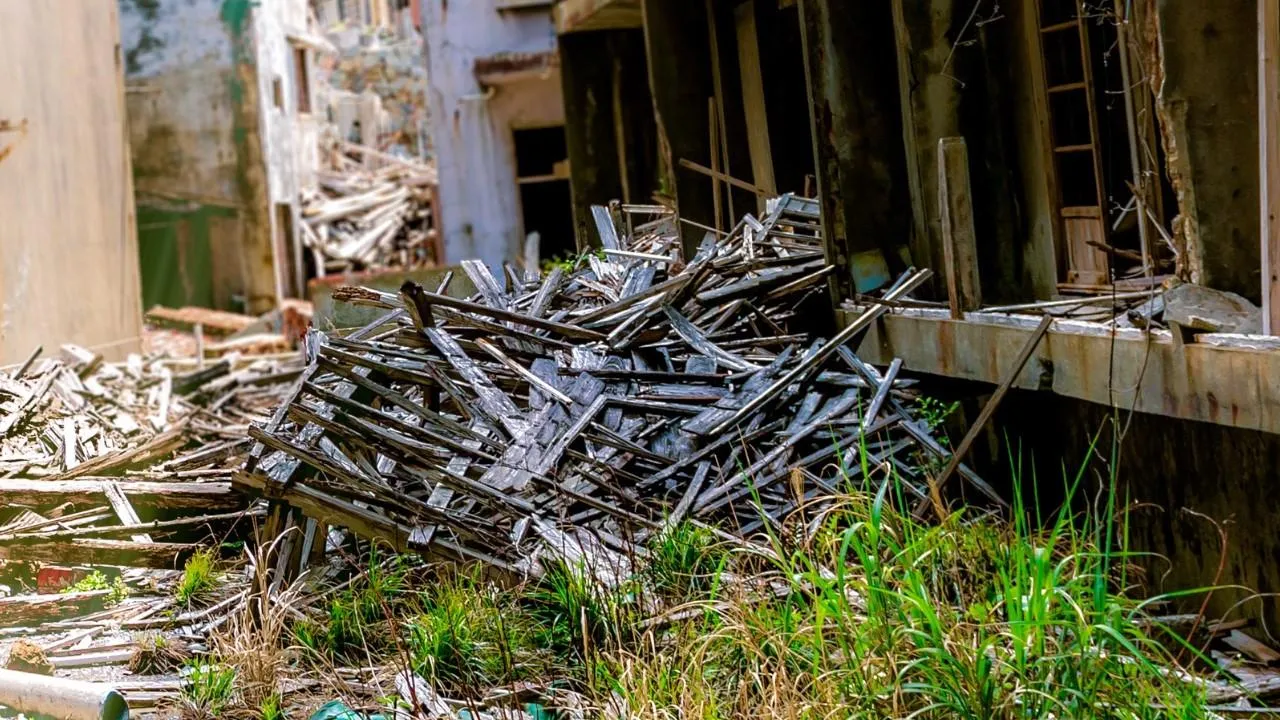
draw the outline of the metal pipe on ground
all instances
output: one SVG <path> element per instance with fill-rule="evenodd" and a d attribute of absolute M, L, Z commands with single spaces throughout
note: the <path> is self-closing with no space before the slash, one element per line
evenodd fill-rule
<path fill-rule="evenodd" d="M 121 694 L 108 685 L 9 670 L 0 669 L 0 704 L 23 713 L 38 713 L 62 720 L 127 720 L 130 716 L 128 704 Z"/>

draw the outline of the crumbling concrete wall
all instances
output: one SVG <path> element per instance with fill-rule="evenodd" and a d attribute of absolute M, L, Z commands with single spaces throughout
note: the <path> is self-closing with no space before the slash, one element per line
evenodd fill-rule
<path fill-rule="evenodd" d="M 403 38 L 384 27 L 358 27 L 347 21 L 321 29 L 338 52 L 318 56 L 316 77 L 318 110 L 345 102 L 355 105 L 361 93 L 371 92 L 381 98 L 386 114 L 380 137 L 371 138 L 361 122 L 362 142 L 380 147 L 397 146 L 412 155 L 429 157 L 431 153 L 428 126 L 427 83 L 422 34 L 411 28 Z"/>
<path fill-rule="evenodd" d="M 1178 244 L 1185 249 L 1184 265 L 1189 280 L 1215 288 L 1235 292 L 1258 303 L 1261 296 L 1259 229 L 1257 94 L 1257 8 L 1252 3 L 1199 3 L 1180 0 L 1147 0 L 1138 4 L 1144 15 L 1149 79 L 1156 96 L 1168 174 L 1178 200 L 1176 227 Z"/>
<path fill-rule="evenodd" d="M 235 144 L 235 111 L 229 89 L 234 75 L 233 42 L 229 27 L 221 21 L 221 0 L 158 3 L 120 0 L 121 31 L 127 81 L 128 114 L 136 189 L 141 194 L 201 199 L 232 206 L 238 202 L 238 160 Z"/>
<path fill-rule="evenodd" d="M 513 128 L 562 125 L 563 111 L 558 67 L 509 83 L 483 86 L 477 76 L 477 63 L 505 54 L 555 56 L 556 36 L 550 12 L 499 13 L 496 0 L 426 0 L 422 6 L 422 25 L 425 34 L 432 135 L 440 181 L 441 224 L 447 262 L 479 257 L 496 270 L 505 261 L 520 257 L 524 237 L 516 169 Z"/>

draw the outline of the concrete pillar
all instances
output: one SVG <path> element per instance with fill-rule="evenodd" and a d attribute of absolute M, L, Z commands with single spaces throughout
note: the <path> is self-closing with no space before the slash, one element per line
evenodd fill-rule
<path fill-rule="evenodd" d="M 714 225 L 713 198 L 710 178 L 679 166 L 679 159 L 684 158 L 708 167 L 712 166 L 708 102 L 714 96 L 707 18 L 704 4 L 695 0 L 642 0 L 650 84 L 658 127 L 660 150 L 663 158 L 666 190 L 674 193 L 680 216 L 708 226 Z M 706 232 L 685 224 L 681 229 L 686 253 L 689 258 Z"/>
<path fill-rule="evenodd" d="M 813 120 L 818 182 L 829 258 L 840 268 L 835 275 L 836 294 L 847 298 L 856 287 L 867 291 L 906 266 L 898 250 L 906 244 L 911 223 L 910 194 L 908 190 L 891 8 L 889 3 L 836 0 L 799 0 Z"/>
<path fill-rule="evenodd" d="M 1185 253 L 1188 274 L 1195 282 L 1260 301 L 1261 289 L 1258 236 L 1260 232 L 1258 138 L 1258 19 L 1256 3 L 1188 3 L 1169 0 L 1147 0 L 1138 5 L 1151 16 L 1147 28 L 1159 31 L 1159 44 L 1147 37 L 1145 45 L 1164 56 L 1143 58 L 1149 67 L 1159 69 L 1148 76 L 1157 94 L 1157 107 L 1166 155 L 1166 168 L 1177 202 L 1174 235 Z"/>
<path fill-rule="evenodd" d="M 615 199 L 633 203 L 648 203 L 655 185 L 657 154 L 652 100 L 649 90 L 643 31 L 636 29 L 619 29 L 565 34 L 559 37 L 566 122 L 565 129 L 570 165 L 576 237 L 579 249 L 600 245 L 590 211 L 590 205 L 602 205 Z"/>

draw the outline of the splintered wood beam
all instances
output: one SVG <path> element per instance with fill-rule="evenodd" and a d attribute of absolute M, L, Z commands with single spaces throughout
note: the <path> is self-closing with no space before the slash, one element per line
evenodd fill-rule
<path fill-rule="evenodd" d="M 0 506 L 51 507 L 65 503 L 84 504 L 104 502 L 107 482 L 115 482 L 133 505 L 165 509 L 198 509 L 212 511 L 237 509 L 245 505 L 245 500 L 232 490 L 229 482 L 164 482 L 118 481 L 111 479 L 44 480 L 0 479 Z"/>
<path fill-rule="evenodd" d="M 44 622 L 82 615 L 101 606 L 105 601 L 111 590 L 94 590 L 90 591 L 53 594 L 25 595 L 0 598 L 0 627 L 8 627 L 20 625 L 36 625 Z"/>
<path fill-rule="evenodd" d="M 135 525 L 142 522 L 128 499 L 124 494 L 117 483 L 109 482 L 104 484 L 104 492 L 109 502 L 121 523 L 127 525 Z M 151 537 L 145 533 L 140 533 L 131 537 L 133 541 L 143 543 L 151 543 Z"/>
<path fill-rule="evenodd" d="M 965 311 L 977 310 L 981 305 L 981 291 L 966 142 L 960 137 L 939 138 L 937 152 L 939 205 L 944 254 L 944 262 L 950 310 L 953 318 L 960 319 Z"/>
<path fill-rule="evenodd" d="M 12 543 L 0 545 L 0 560 L 14 562 L 37 562 L 61 565 L 76 564 L 136 567 L 158 569 L 181 569 L 182 563 L 201 545 L 188 543 L 166 543 L 90 538 L 79 538 L 66 541 L 42 541 L 37 537 L 31 542 Z"/>

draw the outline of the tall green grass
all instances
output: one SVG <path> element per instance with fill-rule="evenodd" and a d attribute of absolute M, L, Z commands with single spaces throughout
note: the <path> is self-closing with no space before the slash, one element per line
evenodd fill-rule
<path fill-rule="evenodd" d="M 864 453 L 856 473 L 846 473 L 844 495 L 817 500 L 796 516 L 804 520 L 731 550 L 704 527 L 681 522 L 651 539 L 634 578 L 618 587 L 602 587 L 585 569 L 566 562 L 546 561 L 544 576 L 517 588 L 496 588 L 474 572 L 441 570 L 428 582 L 378 575 L 331 598 L 327 620 L 312 627 L 312 648 L 340 659 L 406 663 L 435 686 L 464 697 L 523 680 L 565 684 L 630 718 L 854 718 L 990 719 L 1207 718 L 1203 685 L 1184 680 L 1175 653 L 1185 649 L 1147 615 L 1148 605 L 1131 585 L 1127 500 L 1114 473 L 1084 513 L 1071 510 L 1084 493 L 1085 471 L 1061 479 L 1066 500 L 1055 512 L 1041 514 L 1037 477 L 1022 478 L 1017 453 L 1010 453 L 1014 506 L 1006 520 L 960 508 L 940 520 L 918 521 L 907 511 L 913 500 L 893 472 L 872 467 Z"/>
<path fill-rule="evenodd" d="M 938 523 L 920 522 L 903 513 L 902 486 L 892 474 L 875 487 L 836 499 L 825 511 L 815 533 L 798 546 L 777 535 L 767 536 L 767 551 L 741 558 L 739 566 L 756 581 L 739 589 L 728 603 L 709 604 L 696 629 L 672 628 L 612 657 L 610 685 L 596 690 L 622 696 L 629 711 L 643 717 L 1054 718 L 1207 718 L 1201 686 L 1176 679 L 1174 653 L 1154 638 L 1142 602 L 1128 594 L 1127 567 L 1134 557 L 1127 547 L 1127 523 L 1113 474 L 1097 514 L 1073 515 L 1070 509 L 1084 478 L 1083 472 L 1066 479 L 1066 503 L 1047 519 L 1025 500 L 1016 476 L 1011 523 L 955 512 Z"/>

